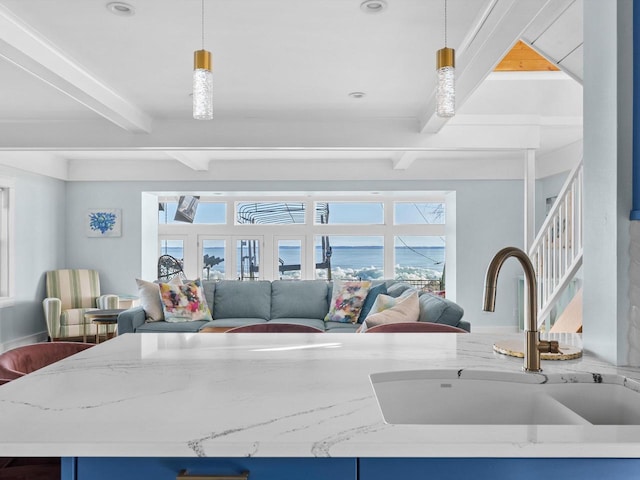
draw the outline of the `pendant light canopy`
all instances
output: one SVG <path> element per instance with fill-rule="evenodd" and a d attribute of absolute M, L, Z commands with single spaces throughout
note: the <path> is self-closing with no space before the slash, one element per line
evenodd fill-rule
<path fill-rule="evenodd" d="M 211 53 L 204 49 L 204 0 L 202 0 L 202 49 L 194 52 L 193 91 L 193 115 L 194 119 L 203 120 L 211 120 L 213 117 L 213 81 Z"/>
<path fill-rule="evenodd" d="M 455 114 L 455 50 L 452 48 L 447 48 L 447 0 L 444 0 L 445 4 L 444 27 L 444 48 L 438 50 L 436 55 L 437 73 L 436 112 L 439 117 L 453 117 Z"/>

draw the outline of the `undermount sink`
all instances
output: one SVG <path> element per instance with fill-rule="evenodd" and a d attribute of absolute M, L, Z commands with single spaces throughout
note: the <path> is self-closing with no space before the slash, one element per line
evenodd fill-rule
<path fill-rule="evenodd" d="M 523 425 L 640 425 L 640 394 L 622 385 L 622 377 L 613 376 L 603 383 L 602 377 L 582 374 L 569 379 L 558 375 L 548 375 L 483 371 L 432 370 L 373 373 L 370 377 L 380 409 L 387 424 Z"/>

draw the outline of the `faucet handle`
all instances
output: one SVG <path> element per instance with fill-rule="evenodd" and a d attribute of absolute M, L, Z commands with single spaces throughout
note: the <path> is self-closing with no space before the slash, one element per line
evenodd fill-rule
<path fill-rule="evenodd" d="M 559 342 L 554 340 L 550 341 L 542 340 L 539 341 L 538 350 L 542 353 L 562 353 L 559 349 Z"/>

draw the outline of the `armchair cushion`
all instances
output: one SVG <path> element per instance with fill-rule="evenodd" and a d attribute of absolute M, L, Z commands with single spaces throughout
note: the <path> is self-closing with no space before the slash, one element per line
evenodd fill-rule
<path fill-rule="evenodd" d="M 60 332 L 59 337 L 68 337 L 83 336 L 85 333 L 84 327 L 85 323 L 85 319 L 84 314 L 90 311 L 97 310 L 96 308 L 80 308 L 76 309 L 68 309 L 61 312 L 60 319 Z M 93 332 L 92 326 L 88 325 L 85 332 L 89 334 Z"/>

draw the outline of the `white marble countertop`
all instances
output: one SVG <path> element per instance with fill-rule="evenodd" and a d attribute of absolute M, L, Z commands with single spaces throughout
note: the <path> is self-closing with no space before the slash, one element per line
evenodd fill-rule
<path fill-rule="evenodd" d="M 493 353 L 492 342 L 510 336 L 438 334 L 147 334 L 126 334 L 0 387 L 0 456 L 139 456 L 382 457 L 640 457 L 640 426 L 556 425 L 385 425 L 368 374 L 387 371 L 427 369 L 458 369 L 521 372 L 522 360 Z M 640 379 L 640 369 L 615 368 L 587 354 L 579 360 L 542 362 L 545 373 L 571 374 L 580 372 L 623 375 L 631 379 Z M 473 398 L 468 398 L 468 409 L 474 409 Z"/>

